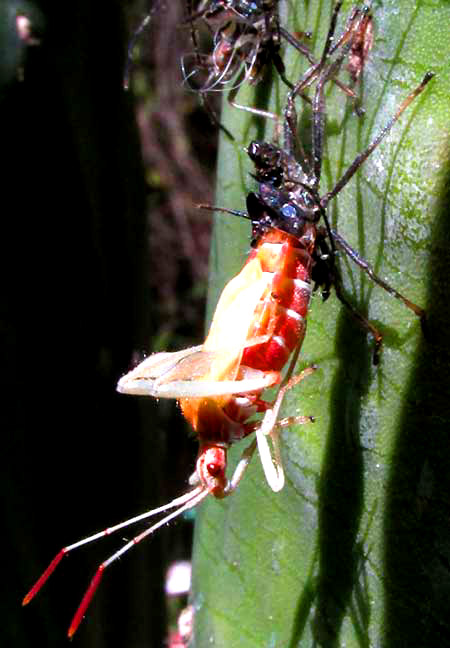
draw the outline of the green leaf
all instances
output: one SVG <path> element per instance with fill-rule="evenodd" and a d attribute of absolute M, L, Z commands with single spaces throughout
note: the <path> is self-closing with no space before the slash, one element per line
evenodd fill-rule
<path fill-rule="evenodd" d="M 320 369 L 289 394 L 282 416 L 297 413 L 317 416 L 316 424 L 288 427 L 281 436 L 287 483 L 282 493 L 270 492 L 256 456 L 236 494 L 224 501 L 208 500 L 201 508 L 196 525 L 192 601 L 196 610 L 192 647 L 291 648 L 298 646 L 436 646 L 448 642 L 450 590 L 450 481 L 448 468 L 450 416 L 449 289 L 450 264 L 449 241 L 450 5 L 446 0 L 425 1 L 393 0 L 373 3 L 375 40 L 360 88 L 365 115 L 357 118 L 347 97 L 331 83 L 327 90 L 327 123 L 322 193 L 331 189 L 358 152 L 364 149 L 429 69 L 437 74 L 420 97 L 412 103 L 388 136 L 329 207 L 332 224 L 373 266 L 376 273 L 414 302 L 427 308 L 429 333 L 425 340 L 416 317 L 343 257 L 339 258 L 347 297 L 383 334 L 384 344 L 380 365 L 372 365 L 373 343 L 333 294 L 325 304 L 316 294 L 309 313 L 307 334 L 297 370 L 315 363 Z M 251 164 L 242 148 L 255 138 L 270 138 L 271 124 L 224 104 L 223 122 L 236 137 L 236 143 L 221 138 L 216 204 L 245 210 L 245 196 L 254 186 Z M 249 246 L 249 223 L 218 213 L 211 257 L 210 314 L 226 281 L 241 269 Z M 332 9 L 330 1 L 306 2 L 282 4 L 283 25 L 288 12 L 291 31 L 312 30 L 315 57 L 320 56 Z M 266 107 L 281 114 L 285 90 L 275 78 L 273 87 L 242 88 L 237 98 L 240 104 Z M 307 67 L 305 60 L 287 46 L 285 56 L 288 78 L 296 80 Z M 230 453 L 229 474 L 246 444 L 237 444 Z M 307 107 L 300 118 L 302 140 L 309 137 Z M 339 22 L 341 27 L 351 5 L 345 3 Z"/>

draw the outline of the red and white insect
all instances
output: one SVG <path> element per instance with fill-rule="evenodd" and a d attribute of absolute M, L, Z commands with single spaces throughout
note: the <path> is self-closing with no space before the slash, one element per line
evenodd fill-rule
<path fill-rule="evenodd" d="M 171 509 L 175 510 L 134 538 L 99 566 L 69 628 L 69 638 L 76 631 L 107 567 L 135 545 L 175 517 L 198 504 L 209 495 L 219 498 L 227 497 L 236 489 L 257 446 L 268 483 L 275 492 L 285 485 L 278 440 L 279 428 L 294 422 L 303 423 L 312 421 L 311 417 L 295 417 L 277 421 L 285 392 L 315 370 L 311 367 L 291 379 L 290 375 L 305 333 L 305 321 L 311 294 L 310 278 L 312 266 L 311 252 L 315 244 L 312 227 L 300 238 L 271 227 L 260 240 L 241 272 L 226 285 L 219 300 L 209 333 L 203 345 L 173 353 L 158 353 L 150 356 L 120 380 L 117 389 L 123 393 L 178 399 L 185 417 L 192 425 L 200 442 L 196 470 L 189 480 L 193 489 L 166 505 L 133 518 L 66 547 L 59 552 L 22 602 L 26 605 L 37 593 L 65 555 L 77 548 L 126 527 Z M 226 477 L 227 451 L 230 445 L 254 432 L 257 437 L 245 450 L 231 478 Z M 263 390 L 278 384 L 280 388 L 274 402 L 261 400 Z M 282 382 L 280 372 L 295 349 L 294 361 L 286 379 Z M 249 421 L 257 411 L 265 413 L 262 422 Z"/>
<path fill-rule="evenodd" d="M 242 271 L 226 285 L 220 298 L 207 339 L 203 345 L 175 353 L 161 353 L 151 356 L 119 381 L 118 390 L 124 393 L 178 399 L 184 415 L 196 432 L 200 446 L 196 472 L 190 483 L 198 483 L 202 492 L 224 498 L 234 490 L 242 476 L 243 464 L 239 466 L 230 481 L 225 477 L 226 450 L 233 443 L 255 432 L 267 480 L 274 491 L 280 490 L 284 482 L 276 434 L 278 413 L 285 393 L 299 377 L 289 380 L 282 386 L 274 403 L 261 400 L 263 390 L 281 383 L 281 371 L 294 350 L 299 350 L 305 333 L 305 321 L 311 294 L 310 276 L 313 263 L 310 253 L 315 241 L 308 233 L 299 238 L 277 229 L 269 229 L 252 252 Z M 248 422 L 258 412 L 265 412 L 262 423 Z M 274 461 L 271 460 L 267 444 L 268 436 L 274 445 Z M 301 378 L 311 372 L 306 369 Z"/>

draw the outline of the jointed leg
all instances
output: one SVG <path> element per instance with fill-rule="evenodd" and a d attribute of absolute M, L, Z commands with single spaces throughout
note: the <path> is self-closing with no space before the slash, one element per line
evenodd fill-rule
<path fill-rule="evenodd" d="M 256 432 L 256 439 L 258 446 L 259 455 L 266 479 L 269 485 L 274 492 L 279 492 L 284 486 L 285 481 L 280 449 L 278 432 L 272 429 L 270 437 L 272 444 L 272 451 L 267 438 L 260 427 Z"/>
<path fill-rule="evenodd" d="M 277 430 L 285 427 L 289 427 L 292 425 L 301 425 L 310 423 L 314 423 L 316 419 L 314 416 L 289 416 L 278 420 L 276 424 L 274 429 Z"/>
<path fill-rule="evenodd" d="M 212 124 L 220 129 L 231 141 L 235 141 L 235 139 L 231 132 L 222 124 L 214 109 L 211 105 L 205 91 L 200 91 L 199 93 L 202 106 L 205 110 Z"/>
<path fill-rule="evenodd" d="M 238 486 L 252 458 L 257 445 L 257 441 L 255 438 L 250 445 L 244 450 L 239 461 L 229 482 L 224 492 L 224 496 L 228 496 L 234 492 Z"/>
<path fill-rule="evenodd" d="M 369 146 L 357 156 L 344 173 L 333 189 L 322 197 L 320 203 L 323 208 L 327 206 L 331 199 L 337 195 L 349 181 L 364 162 L 368 158 L 381 142 L 388 133 L 404 111 L 417 96 L 422 92 L 429 81 L 433 78 L 434 74 L 430 72 L 427 72 L 419 85 L 411 92 L 407 96 L 397 109 L 395 113 L 391 118 L 386 125 L 378 134 Z"/>
<path fill-rule="evenodd" d="M 328 246 L 326 236 L 326 230 L 321 228 L 317 242 L 318 248 L 322 254 L 316 262 L 316 268 L 324 268 L 321 274 L 317 279 L 318 285 L 325 286 L 325 298 L 328 297 L 330 285 L 334 285 L 336 295 L 341 302 L 350 312 L 359 325 L 373 336 L 375 341 L 375 347 L 373 357 L 373 364 L 377 365 L 379 361 L 379 355 L 382 343 L 382 336 L 378 329 L 347 300 L 343 293 L 341 279 L 338 270 L 334 265 L 335 251 L 332 252 Z M 330 240 L 337 243 L 344 241 L 334 230 L 330 230 Z M 329 260 L 322 262 L 321 256 Z"/>
<path fill-rule="evenodd" d="M 237 86 L 231 89 L 228 95 L 228 101 L 231 106 L 238 109 L 266 119 L 270 119 L 275 122 L 274 133 L 274 140 L 278 142 L 282 128 L 281 127 L 281 120 L 279 116 L 275 113 L 266 110 L 240 104 L 235 101 L 237 95 L 240 87 L 240 85 L 235 85 Z"/>
<path fill-rule="evenodd" d="M 260 427 L 256 431 L 256 436 L 260 458 L 267 481 L 272 490 L 277 492 L 283 488 L 284 484 L 284 474 L 279 443 L 279 429 L 285 425 L 277 422 L 278 416 L 285 394 L 297 384 L 316 370 L 315 366 L 306 369 L 299 374 L 284 381 L 279 390 L 275 401 L 272 407 L 267 410 Z M 293 417 L 292 422 L 305 423 L 314 421 L 311 417 Z M 272 450 L 269 446 L 268 436 L 272 445 Z M 296 354 L 293 355 L 296 360 L 300 346 Z"/>
<path fill-rule="evenodd" d="M 336 295 L 343 305 L 349 310 L 351 314 L 360 325 L 364 329 L 370 333 L 373 337 L 375 342 L 375 346 L 373 354 L 373 365 L 379 365 L 379 359 L 382 343 L 382 336 L 376 327 L 349 302 L 343 294 L 340 279 L 336 273 L 333 282 L 336 291 Z"/>
<path fill-rule="evenodd" d="M 292 377 L 280 387 L 276 398 L 272 406 L 265 414 L 259 430 L 266 436 L 270 435 L 276 425 L 280 409 L 286 393 L 304 379 L 316 371 L 317 367 L 313 365 L 313 366 L 307 368 L 297 375 Z"/>
<path fill-rule="evenodd" d="M 334 28 L 334 23 L 332 23 L 326 45 L 319 65 L 321 70 L 317 83 L 313 104 L 313 121 L 312 134 L 313 158 L 314 166 L 313 171 L 315 180 L 314 185 L 317 190 L 320 182 L 325 124 L 325 106 L 324 87 L 326 83 L 333 80 L 339 71 L 353 44 L 354 38 L 359 32 L 360 27 L 365 18 L 365 13 L 355 9 L 352 13 L 348 22 L 345 30 L 334 47 L 328 53 L 329 39 L 333 38 Z M 340 49 L 338 56 L 329 64 L 325 66 L 328 56 Z M 354 99 L 357 99 L 353 92 Z M 358 114 L 358 107 L 356 110 Z"/>
<path fill-rule="evenodd" d="M 379 277 L 375 273 L 369 263 L 358 254 L 343 238 L 340 234 L 333 230 L 332 233 L 333 238 L 338 246 L 344 251 L 351 260 L 355 263 L 376 283 L 391 295 L 402 302 L 406 307 L 413 311 L 416 316 L 419 317 L 423 333 L 426 335 L 426 314 L 425 310 L 409 300 Z M 381 336 L 378 332 L 380 336 L 380 344 L 381 342 Z"/>

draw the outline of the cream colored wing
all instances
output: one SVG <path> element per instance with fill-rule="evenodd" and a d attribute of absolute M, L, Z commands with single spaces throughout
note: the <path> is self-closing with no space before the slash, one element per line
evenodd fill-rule
<path fill-rule="evenodd" d="M 257 391 L 272 385 L 278 380 L 276 374 L 246 368 L 245 377 L 240 380 L 211 380 L 211 373 L 221 364 L 226 364 L 222 352 L 204 351 L 200 346 L 173 353 L 157 353 L 147 358 L 134 369 L 120 379 L 117 388 L 119 392 L 132 395 L 144 395 L 159 398 L 199 398 L 220 396 Z"/>
<path fill-rule="evenodd" d="M 157 353 L 147 358 L 134 369 L 120 379 L 117 388 L 120 393 L 169 398 L 199 398 L 234 394 L 260 390 L 275 383 L 274 375 L 257 370 L 247 371 L 244 379 L 235 381 L 244 347 L 256 343 L 255 340 L 247 340 L 248 333 L 252 325 L 256 307 L 268 284 L 269 278 L 262 270 L 257 257 L 245 265 L 242 271 L 227 284 L 221 294 L 206 341 L 202 346 L 198 346 L 175 352 L 167 352 Z M 261 344 L 264 337 L 256 341 Z"/>

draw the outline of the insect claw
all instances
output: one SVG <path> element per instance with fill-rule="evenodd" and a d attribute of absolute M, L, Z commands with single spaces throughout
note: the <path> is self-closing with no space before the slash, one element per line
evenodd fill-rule
<path fill-rule="evenodd" d="M 380 361 L 380 356 L 382 348 L 382 338 L 378 339 L 375 339 L 375 345 L 373 353 L 373 357 L 372 362 L 374 366 L 378 366 L 378 365 Z"/>
<path fill-rule="evenodd" d="M 430 335 L 429 320 L 428 320 L 426 312 L 422 312 L 424 313 L 419 317 L 422 333 L 425 339 L 429 341 L 430 339 Z"/>

